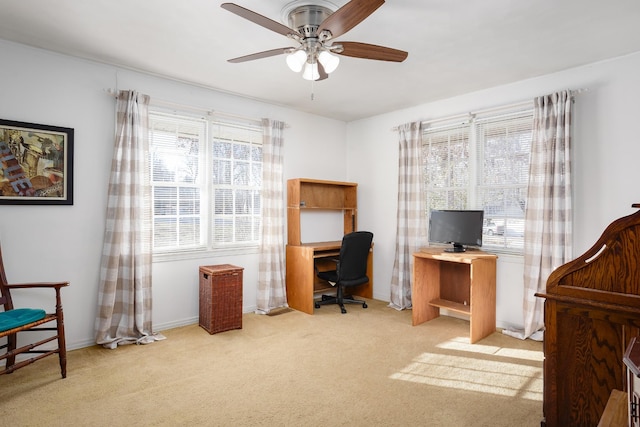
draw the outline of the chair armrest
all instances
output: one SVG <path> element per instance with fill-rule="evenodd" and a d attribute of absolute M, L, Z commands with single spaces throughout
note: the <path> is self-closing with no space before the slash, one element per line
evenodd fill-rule
<path fill-rule="evenodd" d="M 27 283 L 11 284 L 7 284 L 6 287 L 10 289 L 16 289 L 39 288 L 54 288 L 58 289 L 69 285 L 69 282 L 38 282 L 34 283 Z"/>

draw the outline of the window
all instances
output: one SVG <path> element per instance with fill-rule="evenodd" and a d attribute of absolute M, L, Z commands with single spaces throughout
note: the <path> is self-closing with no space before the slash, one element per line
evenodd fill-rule
<path fill-rule="evenodd" d="M 483 232 L 483 246 L 498 251 L 521 253 L 524 245 L 524 220 L 533 124 L 533 110 L 473 117 L 468 121 L 426 127 L 423 133 L 424 186 L 427 214 L 432 209 L 482 209 L 485 213 Z"/>
<path fill-rule="evenodd" d="M 259 245 L 261 222 L 262 138 L 262 129 L 257 125 L 240 125 L 184 116 L 152 112 L 150 116 L 150 156 L 153 222 L 153 247 L 155 253 L 170 252 L 201 251 L 224 248 L 254 246 Z"/>

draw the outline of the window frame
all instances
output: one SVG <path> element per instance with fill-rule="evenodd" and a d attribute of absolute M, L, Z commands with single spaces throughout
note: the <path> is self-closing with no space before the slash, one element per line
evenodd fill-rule
<path fill-rule="evenodd" d="M 153 256 L 153 261 L 170 261 L 183 259 L 202 258 L 212 256 L 248 254 L 258 253 L 261 242 L 262 214 L 260 205 L 258 213 L 254 213 L 253 218 L 257 217 L 258 222 L 256 235 L 257 239 L 248 242 L 236 241 L 224 243 L 216 242 L 214 236 L 214 202 L 217 185 L 213 181 L 215 132 L 214 128 L 223 128 L 227 126 L 242 130 L 259 133 L 259 137 L 253 137 L 249 152 L 256 146 L 262 147 L 262 128 L 259 120 L 237 120 L 209 114 L 196 114 L 183 111 L 168 110 L 151 106 L 149 111 L 150 129 L 149 146 L 150 168 L 152 167 L 153 143 L 152 138 L 153 134 L 152 130 L 154 121 L 169 120 L 180 120 L 204 123 L 204 135 L 200 143 L 198 180 L 202 182 L 195 186 L 200 189 L 199 213 L 200 223 L 200 244 L 182 248 L 174 246 L 165 250 L 152 246 Z M 154 199 L 154 189 L 157 183 L 153 181 L 153 175 L 150 169 L 152 231 L 154 237 L 156 222 Z M 261 206 L 262 192 L 262 182 L 257 189 Z M 223 186 L 227 188 L 238 189 L 233 184 Z M 260 156 L 260 168 L 262 168 L 262 160 Z M 235 210 L 232 204 L 232 209 L 235 218 Z M 169 183 L 175 185 L 176 181 Z"/>
<path fill-rule="evenodd" d="M 515 107 L 507 107 L 489 111 L 470 114 L 464 117 L 437 120 L 430 123 L 425 123 L 422 134 L 423 165 L 424 203 L 427 219 L 431 209 L 485 209 L 485 221 L 489 220 L 486 209 L 482 202 L 484 193 L 494 190 L 516 188 L 524 192 L 524 201 L 526 206 L 526 193 L 528 185 L 528 171 L 531 151 L 529 142 L 528 157 L 524 182 L 520 182 L 516 184 L 506 182 L 494 184 L 487 184 L 482 178 L 485 167 L 485 141 L 480 141 L 479 131 L 483 124 L 495 125 L 501 122 L 509 121 L 509 125 L 518 121 L 530 121 L 529 136 L 530 142 L 533 131 L 533 104 L 528 104 Z M 467 185 L 458 187 L 439 187 L 435 189 L 429 186 L 429 159 L 425 158 L 427 139 L 456 129 L 465 129 L 468 136 L 468 146 Z M 487 234 L 483 233 L 483 244 L 482 249 L 493 252 L 519 256 L 524 256 L 524 206 L 522 206 L 522 236 L 509 236 L 505 233 L 502 239 L 503 243 L 499 245 L 487 243 Z M 434 204 L 432 192 L 450 190 L 466 191 L 466 204 L 453 206 L 448 201 L 446 206 Z M 508 217 L 506 209 L 503 209 L 502 230 L 505 231 Z M 517 241 L 517 246 L 508 247 L 507 236 L 511 242 Z"/>

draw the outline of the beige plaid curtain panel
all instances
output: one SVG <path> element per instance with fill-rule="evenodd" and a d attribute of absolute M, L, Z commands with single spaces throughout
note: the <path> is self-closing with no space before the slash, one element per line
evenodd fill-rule
<path fill-rule="evenodd" d="M 400 310 L 412 307 L 411 294 L 412 254 L 421 246 L 425 244 L 424 236 L 426 232 L 426 213 L 423 199 L 421 142 L 422 128 L 421 121 L 398 126 L 399 152 L 398 201 L 397 212 L 397 224 L 395 257 L 391 280 L 390 307 Z"/>
<path fill-rule="evenodd" d="M 525 233 L 524 250 L 525 254 L 524 277 L 524 338 L 542 338 L 533 335 L 544 328 L 543 308 L 545 303 L 542 299 L 535 297 L 535 292 L 545 292 L 546 282 L 551 272 L 571 259 L 572 255 L 571 139 L 572 96 L 570 90 L 560 92 L 535 98 L 533 136 L 526 210 L 525 215 Z"/>
<path fill-rule="evenodd" d="M 259 270 L 257 304 L 257 313 L 267 313 L 276 308 L 287 306 L 285 278 L 285 224 L 283 170 L 283 137 L 284 123 L 268 119 L 263 119 L 263 171 L 262 194 L 262 235 L 259 259 Z"/>
<path fill-rule="evenodd" d="M 152 334 L 151 313 L 152 304 L 151 291 L 151 267 L 152 261 L 151 236 L 151 215 L 148 159 L 148 111 L 149 97 L 133 91 L 120 91 L 117 96 L 116 129 L 115 145 L 108 191 L 107 213 L 98 300 L 98 315 L 96 321 L 96 343 L 114 349 L 120 344 L 147 343 L 164 337 Z"/>

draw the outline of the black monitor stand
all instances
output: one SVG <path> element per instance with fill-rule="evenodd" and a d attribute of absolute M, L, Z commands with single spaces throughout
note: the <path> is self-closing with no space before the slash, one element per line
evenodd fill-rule
<path fill-rule="evenodd" d="M 463 245 L 456 243 L 454 243 L 452 248 L 445 249 L 445 252 L 456 253 L 465 252 L 466 250 Z"/>

